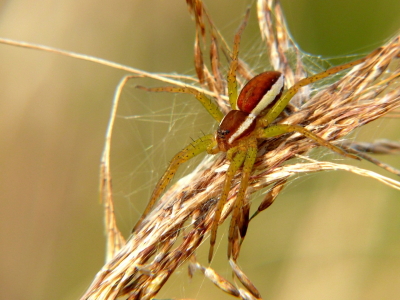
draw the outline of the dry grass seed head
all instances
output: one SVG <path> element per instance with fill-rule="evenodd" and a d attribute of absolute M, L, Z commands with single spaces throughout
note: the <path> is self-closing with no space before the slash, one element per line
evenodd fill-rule
<path fill-rule="evenodd" d="M 156 294 L 176 268 L 192 256 L 209 231 L 213 218 L 215 206 L 224 178 L 223 170 L 227 162 L 220 156 L 213 160 L 207 159 L 196 169 L 189 182 L 180 182 L 178 191 L 174 185 L 166 194 L 148 217 L 147 223 L 134 235 L 129 238 L 116 256 L 111 259 L 98 274 L 92 285 L 82 299 L 112 299 L 119 296 L 124 296 L 130 299 L 149 299 Z M 310 98 L 308 89 L 297 96 L 296 103 L 307 104 L 294 108 L 297 112 L 278 121 L 306 125 L 308 129 L 327 140 L 334 142 L 357 128 L 382 116 L 400 105 L 400 90 L 396 88 L 386 92 L 400 74 L 398 58 L 400 49 L 399 38 L 395 38 L 383 48 L 381 52 L 350 72 L 338 82 Z M 396 182 L 390 182 L 371 173 L 365 173 L 351 166 L 314 162 L 281 167 L 282 163 L 315 147 L 314 143 L 304 137 L 294 134 L 289 137 L 285 136 L 264 141 L 252 174 L 248 195 L 275 183 L 277 183 L 259 207 L 260 212 L 271 204 L 290 177 L 300 173 L 342 168 L 366 176 L 370 176 L 400 189 Z M 271 60 L 276 63 L 276 68 L 282 70 L 290 85 L 305 74 L 299 58 L 296 70 L 292 70 L 287 63 L 286 51 L 288 47 L 296 47 L 287 35 L 280 7 L 271 2 L 258 1 L 258 17 L 263 36 L 270 51 Z M 213 72 L 209 72 L 202 60 L 202 54 L 199 50 L 199 40 L 204 37 L 204 11 L 200 1 L 187 1 L 195 17 L 197 28 L 195 53 L 197 74 L 201 83 L 203 74 L 211 74 L 218 75 L 219 60 L 216 49 L 220 44 L 224 45 L 224 41 L 212 43 Z M 249 292 L 236 288 L 210 268 L 205 268 L 196 262 L 192 262 L 192 269 L 199 269 L 219 287 L 231 295 L 245 299 L 259 297 L 257 290 L 234 262 L 233 269 Z M 227 202 L 221 217 L 221 222 L 227 218 L 232 208 L 232 202 L 237 192 L 238 176 L 236 176 Z M 217 81 L 210 80 L 208 85 L 212 91 L 221 91 L 221 84 Z M 389 73 L 384 72 L 390 63 L 396 64 L 393 71 Z M 239 62 L 239 69 L 246 70 L 246 64 Z M 240 248 L 240 242 L 236 247 L 236 259 Z M 178 239 L 179 234 L 183 235 L 183 239 Z"/>

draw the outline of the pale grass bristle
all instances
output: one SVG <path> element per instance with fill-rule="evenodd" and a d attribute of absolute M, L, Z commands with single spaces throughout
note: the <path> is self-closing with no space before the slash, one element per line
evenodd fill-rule
<path fill-rule="evenodd" d="M 233 296 L 244 299 L 261 299 L 257 289 L 238 266 L 235 261 L 239 256 L 241 241 L 237 236 L 234 245 L 233 257 L 230 261 L 233 271 L 245 289 L 238 288 L 209 268 L 202 266 L 194 257 L 196 250 L 210 231 L 216 205 L 224 179 L 224 172 L 219 171 L 228 163 L 222 154 L 206 160 L 194 171 L 190 180 L 171 187 L 163 196 L 137 232 L 125 241 L 117 227 L 113 210 L 111 186 L 111 176 L 109 170 L 109 151 L 113 118 L 112 116 L 102 166 L 102 195 L 105 205 L 108 242 L 108 260 L 96 277 L 82 299 L 150 299 L 155 296 L 178 266 L 189 259 L 191 271 L 199 270 L 222 290 Z M 399 75 L 400 37 L 395 37 L 361 65 L 354 68 L 338 81 L 310 97 L 310 88 L 304 87 L 292 102 L 291 112 L 277 121 L 292 124 L 300 124 L 326 140 L 334 143 L 357 128 L 386 115 L 400 106 Z M 247 194 L 247 198 L 260 189 L 270 187 L 256 214 L 270 206 L 290 178 L 297 174 L 341 169 L 378 180 L 396 189 L 400 189 L 400 183 L 372 172 L 347 165 L 313 161 L 282 166 L 283 162 L 303 154 L 317 145 L 313 142 L 297 133 L 264 141 L 260 146 L 259 156 L 255 164 Z M 220 70 L 222 64 L 219 52 L 230 53 L 230 49 L 210 20 L 200 0 L 186 0 L 196 23 L 195 66 L 199 84 L 203 87 L 202 91 L 214 96 L 222 111 L 227 111 L 225 74 Z M 274 68 L 284 73 L 288 87 L 307 75 L 301 61 L 301 52 L 291 40 L 287 32 L 281 8 L 278 2 L 258 0 L 257 12 L 262 37 L 267 45 Z M 399 144 L 388 141 L 372 144 L 345 145 L 350 153 L 368 152 L 373 153 L 399 153 Z M 238 187 L 240 177 L 236 175 L 228 201 L 221 216 L 222 222 L 229 217 Z M 211 71 L 204 62 L 201 44 L 206 40 L 207 26 L 211 32 Z M 239 61 L 238 72 L 244 81 L 254 74 L 245 62 Z M 286 55 L 289 48 L 297 52 L 297 62 L 294 70 L 290 67 Z M 129 78 L 124 78 L 115 94 L 118 100 L 121 89 Z M 395 169 L 371 159 L 374 163 L 395 173 Z M 365 153 L 361 153 L 364 159 L 371 158 Z"/>

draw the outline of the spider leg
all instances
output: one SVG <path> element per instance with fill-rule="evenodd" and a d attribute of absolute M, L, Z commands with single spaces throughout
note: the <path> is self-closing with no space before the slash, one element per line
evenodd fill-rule
<path fill-rule="evenodd" d="M 248 147 L 244 164 L 242 172 L 242 176 L 239 191 L 236 197 L 235 204 L 232 215 L 230 225 L 228 239 L 228 258 L 230 258 L 232 253 L 234 238 L 238 234 L 235 234 L 238 229 L 238 225 L 240 222 L 241 214 L 241 210 L 243 207 L 244 200 L 246 191 L 249 184 L 249 179 L 257 154 L 257 143 L 256 139 L 252 139 L 249 143 L 251 144 Z M 233 255 L 234 257 L 237 255 Z"/>
<path fill-rule="evenodd" d="M 148 91 L 153 92 L 163 92 L 180 93 L 193 94 L 197 99 L 214 119 L 219 123 L 223 119 L 224 115 L 219 109 L 219 107 L 209 98 L 204 94 L 193 88 L 187 87 L 176 87 L 170 86 L 164 87 L 148 88 L 141 86 L 137 86 L 137 88 Z"/>
<path fill-rule="evenodd" d="M 221 196 L 218 202 L 211 228 L 210 246 L 209 253 L 208 261 L 211 262 L 217 234 L 217 230 L 219 223 L 220 217 L 225 203 L 226 203 L 231 186 L 231 182 L 237 170 L 241 167 L 246 156 L 246 151 L 240 151 L 237 147 L 229 149 L 227 153 L 227 157 L 230 161 L 230 164 L 225 176 L 225 180 Z"/>
<path fill-rule="evenodd" d="M 238 227 L 241 238 L 240 244 L 241 244 L 245 237 L 247 233 L 248 225 L 250 221 L 250 203 L 248 198 L 246 197 L 245 196 L 240 212 L 241 212 L 241 216 L 239 218 L 239 222 L 240 220 Z"/>
<path fill-rule="evenodd" d="M 155 203 L 170 182 L 173 178 L 179 166 L 183 163 L 203 152 L 207 151 L 213 148 L 216 142 L 213 134 L 209 134 L 202 137 L 194 141 L 187 146 L 174 156 L 165 172 L 158 182 L 147 205 L 145 210 L 138 222 L 136 224 L 132 231 L 133 232 L 137 229 L 147 215 L 153 207 Z"/>
<path fill-rule="evenodd" d="M 300 88 L 310 84 L 334 74 L 362 63 L 371 57 L 377 55 L 381 51 L 381 47 L 377 49 L 365 57 L 342 65 L 333 67 L 325 71 L 307 78 L 302 79 L 295 84 L 283 94 L 281 98 L 275 104 L 262 119 L 262 123 L 264 127 L 272 123 L 280 114 L 283 111 L 290 101 L 296 94 Z"/>
<path fill-rule="evenodd" d="M 322 138 L 314 134 L 305 128 L 301 126 L 296 125 L 280 124 L 272 125 L 260 130 L 262 131 L 260 138 L 265 138 L 277 136 L 286 133 L 294 132 L 298 132 L 309 138 L 313 140 L 319 144 L 328 148 L 335 152 L 347 157 L 359 160 L 361 159 L 356 156 L 348 153 L 336 146 L 335 146 Z"/>
<path fill-rule="evenodd" d="M 239 49 L 241 38 L 242 33 L 247 24 L 248 19 L 250 10 L 248 9 L 246 13 L 245 17 L 236 34 L 234 38 L 234 43 L 232 51 L 232 59 L 230 65 L 229 71 L 227 76 L 228 90 L 229 100 L 231 109 L 236 110 L 237 108 L 237 100 L 238 96 L 237 87 L 236 73 L 238 66 L 238 57 Z"/>

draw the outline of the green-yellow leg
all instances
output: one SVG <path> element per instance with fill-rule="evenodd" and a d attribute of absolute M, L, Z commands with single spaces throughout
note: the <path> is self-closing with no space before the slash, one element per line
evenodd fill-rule
<path fill-rule="evenodd" d="M 231 109 L 236 110 L 237 108 L 237 100 L 238 96 L 237 87 L 236 73 L 238 66 L 238 57 L 239 49 L 241 38 L 242 33 L 247 24 L 247 22 L 249 15 L 249 10 L 247 10 L 245 17 L 236 34 L 235 33 L 234 43 L 232 51 L 232 59 L 230 65 L 229 71 L 227 76 L 228 90 L 229 100 L 231 107 Z"/>
<path fill-rule="evenodd" d="M 263 125 L 266 126 L 272 123 L 280 114 L 283 111 L 290 101 L 297 93 L 300 88 L 337 73 L 343 70 L 348 69 L 354 66 L 361 64 L 369 58 L 375 55 L 381 51 L 381 47 L 365 57 L 339 66 L 333 67 L 325 71 L 310 77 L 302 79 L 285 92 L 282 96 L 277 102 L 268 112 L 262 119 Z"/>
<path fill-rule="evenodd" d="M 204 94 L 200 92 L 195 89 L 188 87 L 176 87 L 170 86 L 164 87 L 148 88 L 141 86 L 137 86 L 137 88 L 148 91 L 153 92 L 162 92 L 181 93 L 190 94 L 194 95 L 197 99 L 209 113 L 218 123 L 223 119 L 224 115 L 219 109 L 217 105 L 209 98 Z"/>
<path fill-rule="evenodd" d="M 232 253 L 232 248 L 234 240 L 235 232 L 238 228 L 241 211 L 244 201 L 246 191 L 249 184 L 249 179 L 257 154 L 257 143 L 256 139 L 252 139 L 254 140 L 249 141 L 249 147 L 247 151 L 242 172 L 242 176 L 239 191 L 236 197 L 235 204 L 231 219 L 228 240 L 228 258 L 230 258 Z"/>
<path fill-rule="evenodd" d="M 180 165 L 185 162 L 201 153 L 206 151 L 212 148 L 216 144 L 213 134 L 210 134 L 198 139 L 194 141 L 174 156 L 167 169 L 163 175 L 158 182 L 147 205 L 145 210 L 141 217 L 135 226 L 133 232 L 136 230 L 153 207 L 155 203 L 160 196 L 164 191 L 167 186 L 173 178 Z"/>
<path fill-rule="evenodd" d="M 276 125 L 271 125 L 266 128 L 260 130 L 262 131 L 260 138 L 267 138 L 276 136 L 287 133 L 294 132 L 298 132 L 309 138 L 313 140 L 319 144 L 328 148 L 335 152 L 347 157 L 359 160 L 361 159 L 356 156 L 346 152 L 340 148 L 335 146 L 322 138 L 314 134 L 308 130 L 301 126 L 296 125 L 280 124 Z"/>
<path fill-rule="evenodd" d="M 214 248 L 216 240 L 218 226 L 223 207 L 227 200 L 228 196 L 231 186 L 231 182 L 237 170 L 241 167 L 246 156 L 246 151 L 240 151 L 236 148 L 231 148 L 227 153 L 227 157 L 233 157 L 230 161 L 230 164 L 225 176 L 224 184 L 221 196 L 217 204 L 211 229 L 210 245 L 208 261 L 211 262 Z M 233 156 L 234 152 L 237 153 Z"/>

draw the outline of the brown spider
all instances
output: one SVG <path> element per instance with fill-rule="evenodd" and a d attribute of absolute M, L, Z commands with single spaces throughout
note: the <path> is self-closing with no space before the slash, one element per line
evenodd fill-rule
<path fill-rule="evenodd" d="M 153 192 L 150 200 L 143 214 L 133 230 L 138 228 L 174 176 L 179 166 L 200 153 L 216 154 L 220 152 L 226 152 L 226 158 L 230 162 L 215 213 L 212 226 L 208 261 L 211 262 L 222 209 L 227 200 L 231 186 L 231 182 L 238 169 L 242 167 L 241 184 L 234 205 L 228 237 L 229 242 L 228 251 L 228 257 L 232 256 L 232 244 L 239 228 L 241 217 L 241 210 L 249 180 L 258 151 L 258 141 L 292 132 L 298 132 L 320 144 L 344 156 L 360 159 L 356 156 L 349 154 L 301 126 L 286 124 L 272 124 L 277 118 L 296 94 L 300 88 L 364 62 L 369 57 L 377 54 L 378 49 L 368 56 L 327 70 L 299 81 L 290 88 L 284 92 L 284 77 L 279 71 L 269 71 L 261 73 L 250 80 L 242 89 L 238 96 L 237 89 L 236 72 L 238 65 L 238 54 L 241 35 L 246 25 L 246 19 L 239 29 L 235 36 L 230 66 L 227 77 L 229 101 L 231 110 L 224 116 L 215 102 L 202 93 L 190 87 L 166 87 L 150 88 L 138 87 L 148 91 L 159 92 L 189 93 L 194 95 L 201 103 L 212 117 L 220 124 L 215 133 L 206 135 L 194 141 L 184 148 L 174 156 L 164 174 L 158 182 Z"/>

